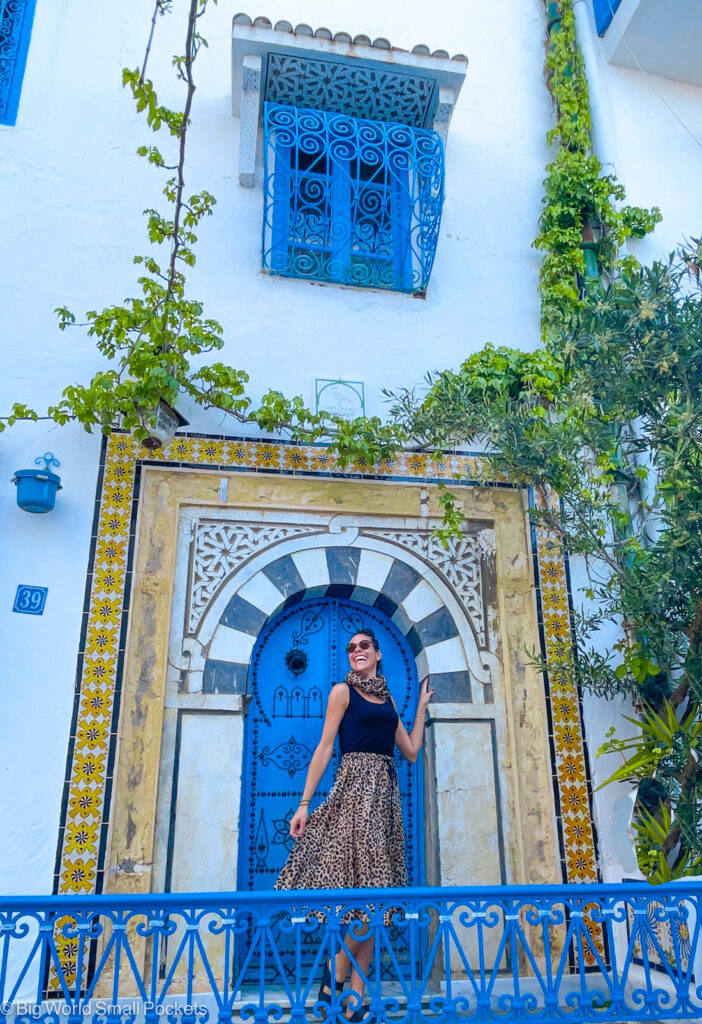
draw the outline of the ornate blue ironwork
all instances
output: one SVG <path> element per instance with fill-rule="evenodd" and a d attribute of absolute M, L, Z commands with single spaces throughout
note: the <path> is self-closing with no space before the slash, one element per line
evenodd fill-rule
<path fill-rule="evenodd" d="M 300 278 L 423 294 L 429 281 L 438 238 L 444 192 L 444 158 L 441 138 L 434 132 L 401 124 L 370 121 L 322 111 L 265 103 L 263 267 L 271 273 Z"/>
<path fill-rule="evenodd" d="M 0 1020 L 54 1022 L 178 1021 L 283 1022 L 329 1021 L 344 1024 L 346 1011 L 359 1006 L 359 996 L 346 987 L 328 1009 L 315 999 L 324 962 L 340 950 L 353 952 L 353 939 L 367 923 L 374 953 L 364 981 L 367 1024 L 443 1024 L 447 1022 L 627 1022 L 699 1020 L 702 1015 L 701 883 L 687 880 L 655 888 L 641 882 L 616 885 L 384 889 L 347 891 L 113 895 L 106 896 L 8 897 L 0 900 Z M 401 939 L 413 953 L 401 962 L 395 952 Z M 284 965 L 280 945 L 295 953 Z M 605 941 L 594 938 L 593 925 Z"/>
<path fill-rule="evenodd" d="M 37 457 L 34 461 L 36 466 L 38 466 L 44 463 L 44 467 L 47 471 L 51 469 L 52 466 L 56 467 L 60 467 L 60 461 L 50 452 L 46 452 L 43 456 Z"/>
<path fill-rule="evenodd" d="M 263 765 L 267 767 L 272 764 L 288 773 L 291 779 L 298 772 L 306 768 L 312 756 L 312 751 L 305 744 L 298 742 L 292 734 L 288 740 L 271 749 L 266 745 L 258 755 Z"/>
<path fill-rule="evenodd" d="M 29 42 L 36 0 L 0 0 L 0 124 L 15 124 L 16 117 Z"/>
<path fill-rule="evenodd" d="M 302 616 L 299 629 L 292 633 L 292 640 L 296 645 L 303 644 L 307 644 L 309 637 L 320 632 L 324 627 L 325 622 L 323 616 L 312 610 L 308 610 Z"/>
<path fill-rule="evenodd" d="M 396 122 L 417 127 L 426 127 L 432 124 L 437 104 L 437 86 L 434 79 L 417 74 L 400 73 L 389 64 L 381 68 L 364 65 L 356 61 L 344 63 L 303 56 L 272 53 L 268 55 L 265 85 L 265 99 L 270 102 L 345 114 L 377 121 Z"/>
<path fill-rule="evenodd" d="M 323 697 L 321 689 L 316 685 L 306 688 L 299 684 L 295 685 L 288 690 L 283 684 L 276 686 L 274 693 L 272 718 L 323 718 L 324 711 L 323 704 Z"/>

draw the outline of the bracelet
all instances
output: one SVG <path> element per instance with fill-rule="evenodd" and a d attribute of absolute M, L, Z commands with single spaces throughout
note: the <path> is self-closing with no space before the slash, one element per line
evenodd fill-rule
<path fill-rule="evenodd" d="M 299 805 L 300 807 L 309 805 L 311 801 L 310 799 L 304 799 L 300 801 Z"/>

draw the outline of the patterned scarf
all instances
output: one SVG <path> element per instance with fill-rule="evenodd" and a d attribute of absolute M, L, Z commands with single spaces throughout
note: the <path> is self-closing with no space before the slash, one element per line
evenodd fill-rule
<path fill-rule="evenodd" d="M 379 675 L 371 677 L 367 677 L 353 671 L 349 671 L 344 681 L 350 686 L 353 686 L 362 691 L 371 695 L 388 699 L 390 695 L 386 680 L 383 675 Z"/>

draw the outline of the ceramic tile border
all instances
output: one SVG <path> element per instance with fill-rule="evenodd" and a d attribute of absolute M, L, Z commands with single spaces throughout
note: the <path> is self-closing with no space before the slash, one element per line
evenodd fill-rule
<path fill-rule="evenodd" d="M 581 696 L 569 673 L 556 669 L 544 674 L 545 680 L 554 775 L 554 786 L 562 847 L 564 880 L 568 883 L 595 883 L 601 880 L 597 863 L 597 842 L 591 803 L 592 797 L 582 718 Z M 544 659 L 552 664 L 568 657 L 572 644 L 571 600 L 567 561 L 561 543 L 555 534 L 537 522 L 531 526 L 539 625 Z M 590 922 L 590 934 L 599 954 L 605 955 L 603 931 L 600 926 Z M 593 951 L 585 949 L 585 958 L 587 963 L 594 963 Z M 530 505 L 537 508 L 544 503 L 531 494 Z"/>
<path fill-rule="evenodd" d="M 99 483 L 73 719 L 68 758 L 55 881 L 55 892 L 91 894 L 102 890 L 101 872 L 119 708 L 120 678 L 124 651 L 140 464 L 149 464 L 348 479 L 386 479 L 432 483 L 442 480 L 452 485 L 478 479 L 485 464 L 480 455 L 450 454 L 438 460 L 425 453 L 402 453 L 374 468 L 360 461 L 340 470 L 336 457 L 325 446 L 189 435 L 179 436 L 157 454 L 144 451 L 129 434 L 113 433 L 105 441 L 103 469 Z M 559 804 L 564 880 L 570 884 L 597 881 L 596 851 L 579 695 L 569 678 L 554 674 L 547 683 L 547 699 L 552 728 L 555 786 Z M 557 645 L 572 642 L 566 562 L 560 546 L 541 528 L 532 532 L 542 645 L 547 658 Z M 71 974 L 71 949 L 62 950 L 62 959 Z M 496 486 L 511 486 L 504 481 L 496 481 Z"/>

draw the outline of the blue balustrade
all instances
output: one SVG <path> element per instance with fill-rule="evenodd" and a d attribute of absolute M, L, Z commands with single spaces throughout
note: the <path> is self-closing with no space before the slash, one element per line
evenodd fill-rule
<path fill-rule="evenodd" d="M 423 294 L 428 284 L 437 244 L 444 193 L 444 158 L 442 140 L 435 132 L 402 124 L 359 119 L 347 115 L 266 102 L 265 108 L 263 268 L 271 273 L 290 277 Z"/>
<path fill-rule="evenodd" d="M 359 994 L 345 989 L 328 1008 L 316 998 L 325 960 L 343 950 L 354 953 L 354 938 L 369 937 L 374 951 L 366 976 L 363 1016 L 370 1023 L 548 1021 L 694 1021 L 702 1016 L 700 921 L 702 884 L 690 880 L 658 887 L 640 883 L 611 885 L 385 889 L 381 890 L 93 896 L 9 897 L 0 900 L 0 1020 L 111 1024 L 115 1022 L 197 1021 L 262 1022 L 345 1021 L 348 1012 L 360 1008 Z M 277 945 L 281 940 L 296 955 L 284 963 Z M 402 942 L 411 955 L 399 958 L 395 951 Z"/>

